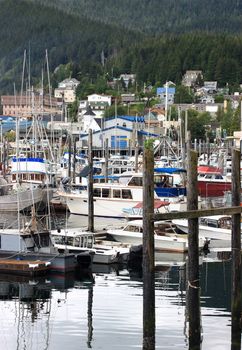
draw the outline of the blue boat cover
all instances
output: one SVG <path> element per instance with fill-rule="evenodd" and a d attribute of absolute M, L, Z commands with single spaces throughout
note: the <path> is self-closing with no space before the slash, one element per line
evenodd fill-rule
<path fill-rule="evenodd" d="M 186 170 L 182 168 L 171 168 L 165 167 L 163 168 L 154 168 L 154 172 L 159 173 L 166 173 L 171 174 L 184 172 L 183 173 L 187 172 L 186 171 Z"/>

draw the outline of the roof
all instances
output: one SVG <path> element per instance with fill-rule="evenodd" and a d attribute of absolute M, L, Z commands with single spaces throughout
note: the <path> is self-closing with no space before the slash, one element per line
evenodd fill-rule
<path fill-rule="evenodd" d="M 173 87 L 167 87 L 169 88 L 162 87 L 158 87 L 156 91 L 158 96 L 158 94 L 165 93 L 167 90 L 168 94 L 175 94 L 175 88 Z"/>
<path fill-rule="evenodd" d="M 143 122 L 145 121 L 144 116 L 131 116 L 124 115 L 120 116 L 114 116 L 107 118 L 107 122 L 109 120 L 117 119 L 120 119 L 133 122 Z"/>
<path fill-rule="evenodd" d="M 102 126 L 102 119 L 100 118 L 94 118 L 95 121 L 101 129 Z"/>
<path fill-rule="evenodd" d="M 86 109 L 86 111 L 83 115 L 93 116 L 97 116 L 96 115 L 92 110 L 90 105 L 88 105 Z"/>
<path fill-rule="evenodd" d="M 222 172 L 223 171 L 219 168 L 214 166 L 205 165 L 203 166 L 198 166 L 197 171 L 199 172 L 197 173 L 213 174 L 217 174 L 217 173 L 221 174 Z"/>
<path fill-rule="evenodd" d="M 108 130 L 117 129 L 126 131 L 131 132 L 133 132 L 133 129 L 120 126 L 112 126 L 107 128 L 95 131 L 93 131 L 93 135 L 95 134 L 102 133 Z M 160 135 L 151 133 L 142 130 L 138 130 L 138 134 L 144 135 L 152 137 L 157 137 Z M 88 135 L 88 133 L 87 133 L 80 135 L 80 138 L 87 137 Z"/>

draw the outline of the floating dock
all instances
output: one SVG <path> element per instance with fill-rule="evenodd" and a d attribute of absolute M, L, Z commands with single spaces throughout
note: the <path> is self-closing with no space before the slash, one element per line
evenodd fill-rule
<path fill-rule="evenodd" d="M 0 261 L 0 272 L 10 274 L 27 275 L 34 276 L 46 274 L 49 271 L 51 263 L 46 261 L 36 260 L 31 260 L 9 259 L 3 259 L 1 260 Z"/>

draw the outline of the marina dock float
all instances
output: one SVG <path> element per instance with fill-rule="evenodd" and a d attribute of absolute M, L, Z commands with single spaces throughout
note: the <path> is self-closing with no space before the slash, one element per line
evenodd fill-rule
<path fill-rule="evenodd" d="M 38 260 L 30 260 L 8 259 L 3 259 L 1 260 L 0 261 L 0 272 L 9 274 L 28 275 L 35 276 L 45 274 L 49 271 L 50 267 L 50 262 Z"/>

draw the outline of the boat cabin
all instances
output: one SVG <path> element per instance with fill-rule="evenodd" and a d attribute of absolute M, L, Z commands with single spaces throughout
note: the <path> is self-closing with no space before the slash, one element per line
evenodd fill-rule
<path fill-rule="evenodd" d="M 212 216 L 208 217 L 201 217 L 199 220 L 199 224 L 202 225 L 217 228 L 231 229 L 232 225 L 232 220 L 230 216 Z"/>
<path fill-rule="evenodd" d="M 85 248 L 89 249 L 92 248 L 95 241 L 95 236 L 91 233 L 84 232 L 72 230 L 67 232 L 65 230 L 61 231 L 62 230 L 58 230 L 55 232 L 51 232 L 52 239 L 54 246 L 56 246 L 59 248 L 65 248 L 65 246 L 69 246 L 81 248 Z"/>

